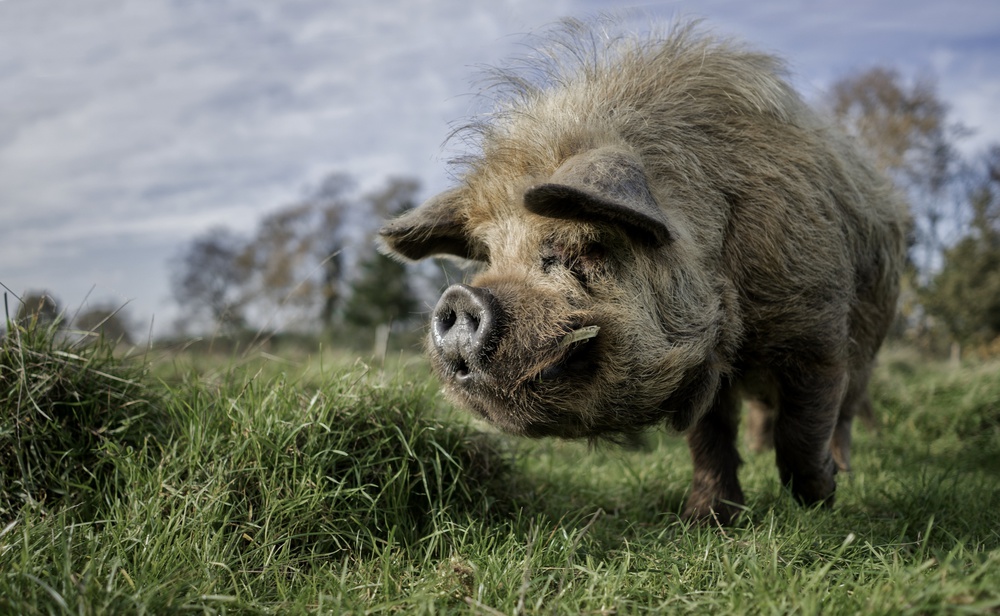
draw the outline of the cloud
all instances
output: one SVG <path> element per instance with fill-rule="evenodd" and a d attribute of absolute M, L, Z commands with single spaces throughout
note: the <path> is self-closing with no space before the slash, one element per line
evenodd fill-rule
<path fill-rule="evenodd" d="M 0 99 L 12 102 L 0 108 L 0 280 L 17 289 L 49 285 L 66 296 L 83 296 L 95 281 L 109 286 L 112 294 L 163 299 L 169 250 L 209 225 L 223 223 L 246 228 L 265 211 L 287 203 L 331 170 L 344 170 L 373 185 L 388 175 L 414 175 L 444 185 L 445 171 L 436 154 L 449 120 L 462 115 L 471 66 L 492 60 L 503 45 L 494 44 L 523 19 L 532 23 L 550 20 L 560 4 L 541 9 L 533 2 L 497 3 L 490 12 L 470 10 L 465 2 L 331 3 L 321 0 L 276 3 L 239 1 L 195 2 L 152 0 L 137 3 L 103 0 L 69 4 L 43 0 L 0 6 Z M 109 267 L 110 253 L 123 258 L 114 268 Z"/>
<path fill-rule="evenodd" d="M 139 298 L 144 310 L 161 313 L 166 291 L 166 261 L 179 244 L 210 225 L 222 223 L 248 230 L 261 214 L 294 199 L 332 170 L 348 171 L 370 188 L 390 175 L 411 175 L 423 180 L 428 193 L 444 188 L 448 180 L 441 144 L 451 124 L 479 110 L 472 83 L 480 67 L 517 52 L 520 36 L 566 15 L 624 8 L 640 29 L 648 16 L 703 15 L 709 27 L 787 56 L 806 95 L 819 96 L 832 79 L 846 71 L 880 62 L 912 71 L 929 68 L 941 74 L 941 91 L 961 119 L 981 130 L 979 140 L 998 139 L 994 110 L 998 94 L 997 43 L 1000 2 L 975 0 L 959 5 L 931 1 L 841 2 L 833 12 L 806 2 L 667 1 L 629 10 L 629 2 L 509 0 L 480 4 L 457 0 L 390 0 L 374 3 L 315 0 L 216 0 L 208 3 L 189 0 L 90 0 L 85 3 L 50 0 L 12 0 L 0 3 L 0 239 L 0 281 L 22 288 L 47 285 L 64 297 L 83 296 L 94 282 L 105 281 L 116 297 Z"/>

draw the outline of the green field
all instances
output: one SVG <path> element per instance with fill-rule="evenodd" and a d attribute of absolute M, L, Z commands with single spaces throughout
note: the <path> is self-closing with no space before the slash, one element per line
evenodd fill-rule
<path fill-rule="evenodd" d="M 407 356 L 380 367 L 329 354 L 287 361 L 252 353 L 217 359 L 153 350 L 123 361 L 103 346 L 58 346 L 45 333 L 18 331 L 8 336 L 0 356 L 0 612 L 14 614 L 246 614 L 443 613 L 518 614 L 739 613 L 808 614 L 1000 612 L 1000 363 L 938 365 L 901 350 L 885 352 L 872 389 L 881 429 L 857 427 L 853 473 L 840 476 L 835 508 L 804 510 L 780 489 L 771 454 L 746 454 L 741 476 L 749 503 L 743 521 L 732 529 L 691 527 L 678 519 L 691 473 L 685 443 L 674 435 L 651 433 L 649 450 L 628 452 L 578 443 L 515 440 L 494 433 L 444 404 L 422 360 Z"/>

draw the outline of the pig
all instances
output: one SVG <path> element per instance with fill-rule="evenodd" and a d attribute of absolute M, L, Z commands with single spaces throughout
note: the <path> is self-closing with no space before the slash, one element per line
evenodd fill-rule
<path fill-rule="evenodd" d="M 662 425 L 685 435 L 693 463 L 693 480 L 681 515 L 689 521 L 731 523 L 744 508 L 737 438 L 743 397 L 773 411 L 773 443 L 780 480 L 803 505 L 833 504 L 836 468 L 848 466 L 852 418 L 869 405 L 867 385 L 876 355 L 894 316 L 904 252 L 906 212 L 892 187 L 850 140 L 804 102 L 787 82 L 781 60 L 706 33 L 696 24 L 678 24 L 648 36 L 610 36 L 606 27 L 568 20 L 544 40 L 534 61 L 520 61 L 523 72 L 501 70 L 492 110 L 464 130 L 472 153 L 458 161 L 455 186 L 385 224 L 379 231 L 382 251 L 407 261 L 445 255 L 479 264 L 469 283 L 447 287 L 430 316 L 428 353 L 447 397 L 506 432 L 522 436 L 627 441 L 648 428 Z"/>

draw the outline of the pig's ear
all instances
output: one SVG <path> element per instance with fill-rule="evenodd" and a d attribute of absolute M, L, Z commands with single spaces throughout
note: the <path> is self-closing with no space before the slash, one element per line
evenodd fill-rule
<path fill-rule="evenodd" d="M 671 235 L 667 218 L 652 195 L 640 161 L 632 154 L 619 148 L 603 147 L 578 154 L 566 160 L 553 174 L 548 182 L 531 187 L 524 193 L 525 208 L 535 213 L 550 217 L 620 225 L 660 245 L 669 243 Z"/>
<path fill-rule="evenodd" d="M 414 209 L 384 224 L 379 231 L 379 243 L 383 252 L 412 260 L 417 260 L 434 255 L 451 255 L 466 259 L 485 260 L 485 249 L 466 234 L 460 217 L 461 205 L 464 195 L 464 189 L 456 188 L 440 194 Z"/>

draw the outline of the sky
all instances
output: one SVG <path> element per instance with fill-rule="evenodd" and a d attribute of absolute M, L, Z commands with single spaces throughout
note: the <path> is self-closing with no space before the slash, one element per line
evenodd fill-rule
<path fill-rule="evenodd" d="M 952 116 L 973 131 L 959 146 L 969 156 L 1000 140 L 1000 3 L 995 0 L 787 0 L 716 0 L 639 3 L 590 0 L 378 0 L 0 0 L 0 282 L 14 294 L 47 289 L 71 312 L 95 304 L 125 305 L 139 329 L 166 334 L 181 312 L 170 296 L 168 262 L 195 235 L 220 224 L 249 233 L 261 216 L 301 198 L 331 172 L 348 172 L 363 188 L 380 186 L 391 176 L 419 178 L 426 197 L 449 186 L 447 163 L 457 152 L 442 145 L 450 129 L 483 108 L 475 94 L 482 68 L 523 52 L 524 37 L 566 16 L 585 17 L 611 11 L 639 31 L 652 21 L 701 18 L 705 29 L 786 58 L 794 84 L 811 102 L 821 103 L 827 87 L 839 77 L 877 65 L 893 67 L 909 78 L 932 77 Z"/>

